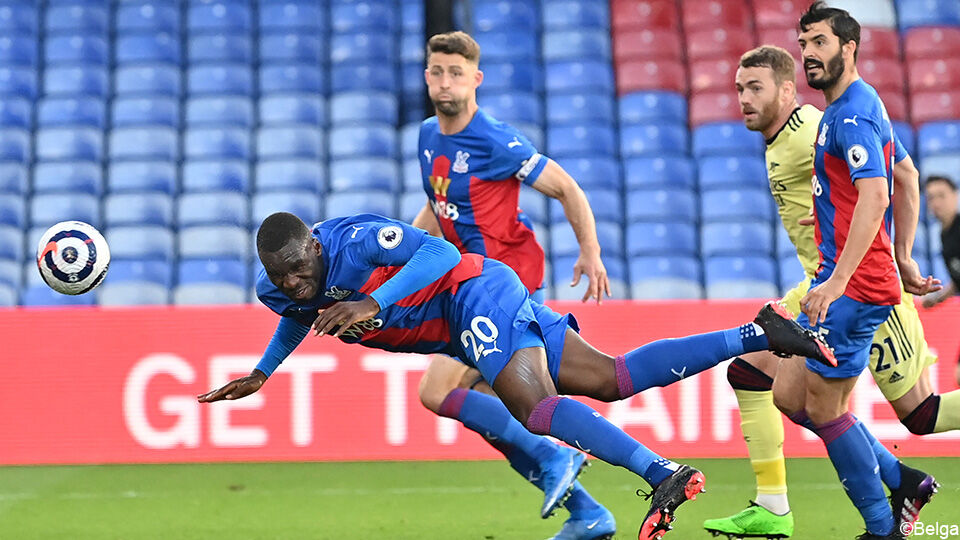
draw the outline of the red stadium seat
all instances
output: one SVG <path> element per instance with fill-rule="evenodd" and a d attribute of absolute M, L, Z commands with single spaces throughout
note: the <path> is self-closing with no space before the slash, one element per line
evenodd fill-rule
<path fill-rule="evenodd" d="M 688 91 L 686 71 L 682 62 L 676 61 L 633 61 L 623 63 L 616 66 L 617 89 L 620 95 L 635 91 L 644 90 L 665 90 L 674 91 L 684 94 Z"/>
<path fill-rule="evenodd" d="M 822 111 L 827 106 L 822 92 L 810 88 L 806 83 L 804 79 L 800 78 L 797 83 L 797 95 L 798 101 L 801 105 L 805 104 L 809 104 L 813 105 Z"/>
<path fill-rule="evenodd" d="M 688 60 L 693 61 L 703 59 L 723 57 L 738 57 L 744 52 L 755 47 L 755 36 L 750 30 L 715 28 L 711 29 L 694 31 L 686 33 L 686 43 Z"/>
<path fill-rule="evenodd" d="M 907 121 L 907 101 L 905 95 L 902 93 L 888 91 L 879 94 L 883 102 L 891 120 L 902 121 Z"/>
<path fill-rule="evenodd" d="M 906 34 L 904 40 L 904 48 L 905 56 L 908 61 L 923 58 L 943 58 L 960 56 L 960 27 L 923 27 L 910 29 Z"/>
<path fill-rule="evenodd" d="M 758 28 L 758 45 L 774 45 L 783 48 L 799 61 L 801 57 L 798 42 L 798 35 L 795 27 L 780 27 Z"/>
<path fill-rule="evenodd" d="M 735 86 L 735 77 L 739 62 L 739 58 L 725 58 L 723 59 L 702 60 L 690 62 L 690 87 L 692 92 L 700 92 L 710 90 L 724 90 L 732 93 Z"/>
<path fill-rule="evenodd" d="M 689 103 L 690 110 L 689 115 L 691 126 L 693 127 L 712 122 L 722 122 L 743 120 L 735 91 L 714 91 L 713 92 L 695 93 L 691 96 Z"/>
<path fill-rule="evenodd" d="M 679 30 L 679 14 L 674 0 L 612 0 L 611 5 L 611 23 L 615 31 L 630 30 L 661 29 Z"/>
<path fill-rule="evenodd" d="M 702 29 L 706 30 L 718 28 L 737 29 L 752 29 L 753 14 L 744 1 L 740 0 L 687 0 L 682 3 L 682 19 L 684 30 L 688 32 Z"/>
<path fill-rule="evenodd" d="M 898 60 L 900 59 L 900 45 L 899 34 L 896 30 L 888 28 L 872 27 L 862 27 L 861 32 L 860 51 L 858 55 L 858 63 L 863 60 L 870 59 L 880 59 L 884 58 Z"/>
<path fill-rule="evenodd" d="M 857 62 L 857 68 L 861 77 L 881 94 L 886 92 L 903 93 L 905 76 L 903 66 L 899 60 L 894 60 L 889 59 L 859 59 Z"/>
<path fill-rule="evenodd" d="M 769 0 L 765 1 L 754 1 L 754 7 L 755 23 L 758 30 L 769 27 L 786 27 L 795 28 L 802 13 L 805 12 L 810 4 L 810 0 L 778 0 L 774 1 Z"/>
<path fill-rule="evenodd" d="M 918 92 L 911 95 L 911 118 L 914 125 L 918 126 L 927 122 L 960 118 L 960 91 L 949 91 Z"/>
<path fill-rule="evenodd" d="M 911 92 L 943 90 L 960 90 L 960 57 L 941 59 L 919 59 L 911 61 L 908 65 L 908 81 Z"/>
<path fill-rule="evenodd" d="M 683 60 L 683 45 L 679 32 L 674 30 L 656 29 L 652 30 L 615 32 L 613 36 L 614 58 L 617 63 L 631 60 Z"/>

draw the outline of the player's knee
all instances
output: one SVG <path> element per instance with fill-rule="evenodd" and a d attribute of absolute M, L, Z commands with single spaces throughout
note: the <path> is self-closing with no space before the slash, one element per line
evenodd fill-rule
<path fill-rule="evenodd" d="M 435 413 L 439 413 L 440 407 L 449 392 L 450 388 L 445 390 L 436 383 L 437 379 L 429 376 L 429 374 L 424 374 L 420 381 L 418 389 L 418 395 L 421 402 L 427 409 Z"/>

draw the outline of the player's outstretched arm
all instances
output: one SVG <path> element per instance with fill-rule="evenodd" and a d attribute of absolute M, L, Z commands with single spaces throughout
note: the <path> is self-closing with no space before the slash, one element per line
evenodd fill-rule
<path fill-rule="evenodd" d="M 555 161 L 549 160 L 538 178 L 531 186 L 552 198 L 559 200 L 564 209 L 565 214 L 577 238 L 580 248 L 580 254 L 575 264 L 571 286 L 577 286 L 582 275 L 588 278 L 588 286 L 582 300 L 585 301 L 593 296 L 600 304 L 604 293 L 610 298 L 610 283 L 600 255 L 600 246 L 597 237 L 595 219 L 584 192 L 573 178 Z"/>
<path fill-rule="evenodd" d="M 267 375 L 255 368 L 251 374 L 241 378 L 232 381 L 220 388 L 198 396 L 198 402 L 204 403 L 213 402 L 221 400 L 233 400 L 241 398 L 254 393 L 259 390 L 267 379 Z"/>

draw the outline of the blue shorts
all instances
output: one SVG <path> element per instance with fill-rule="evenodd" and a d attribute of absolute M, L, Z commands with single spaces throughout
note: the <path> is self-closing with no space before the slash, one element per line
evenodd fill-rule
<path fill-rule="evenodd" d="M 811 327 L 807 316 L 801 312 L 796 321 L 801 325 L 813 329 L 822 334 L 833 349 L 839 365 L 834 368 L 808 358 L 806 364 L 807 368 L 825 378 L 847 378 L 859 376 L 869 361 L 871 343 L 877 329 L 889 316 L 893 306 L 865 304 L 843 295 L 829 306 L 826 320 L 816 327 Z M 813 282 L 811 288 L 820 283 Z"/>
<path fill-rule="evenodd" d="M 562 315 L 533 300 L 513 270 L 498 261 L 486 258 L 482 274 L 462 283 L 454 298 L 450 322 L 452 356 L 480 371 L 486 381 L 492 385 L 495 379 L 517 350 L 530 347 L 541 347 L 545 348 L 549 372 L 556 384 L 567 327 L 580 331 L 572 314 Z"/>

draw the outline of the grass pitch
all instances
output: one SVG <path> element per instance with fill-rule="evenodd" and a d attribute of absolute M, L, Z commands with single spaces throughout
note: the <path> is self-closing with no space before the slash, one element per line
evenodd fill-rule
<path fill-rule="evenodd" d="M 540 539 L 553 535 L 567 517 L 565 512 L 545 521 L 539 518 L 540 492 L 519 478 L 503 461 L 477 462 L 396 462 L 14 467 L 0 468 L 0 537 L 14 539 L 206 539 L 214 537 L 252 539 L 429 539 L 481 540 Z M 860 519 L 841 489 L 830 464 L 824 459 L 788 459 L 790 497 L 797 524 L 795 540 L 852 539 L 863 530 Z M 707 492 L 680 508 L 675 530 L 666 537 L 671 540 L 711 539 L 700 527 L 704 518 L 728 515 L 742 509 L 754 494 L 753 476 L 747 460 L 692 460 L 707 476 Z M 590 492 L 617 516 L 619 530 L 616 539 L 633 539 L 648 503 L 633 493 L 647 485 L 626 471 L 596 461 L 581 478 Z M 911 464 L 934 474 L 944 486 L 920 517 L 924 523 L 960 524 L 960 458 L 908 459 Z"/>

